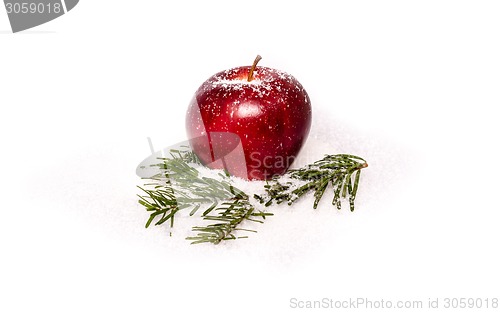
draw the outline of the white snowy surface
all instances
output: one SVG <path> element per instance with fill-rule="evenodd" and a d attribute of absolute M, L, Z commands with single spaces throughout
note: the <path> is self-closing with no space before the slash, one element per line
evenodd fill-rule
<path fill-rule="evenodd" d="M 7 16 L 0 13 L 0 131 L 2 175 L 0 182 L 0 311 L 193 311 L 204 309 L 227 311 L 292 311 L 290 299 L 307 300 L 366 298 L 373 300 L 423 300 L 450 297 L 498 298 L 500 275 L 498 246 L 500 211 L 498 200 L 498 113 L 500 76 L 499 3 L 491 1 L 349 2 L 328 4 L 285 1 L 237 4 L 234 0 L 174 5 L 161 1 L 134 3 L 114 1 L 82 2 L 64 17 L 20 35 L 9 34 Z M 193 93 L 205 79 L 218 71 L 240 65 L 250 65 L 257 53 L 263 56 L 260 65 L 282 69 L 297 78 L 309 93 L 313 108 L 313 126 L 297 165 L 317 160 L 327 153 L 350 153 L 364 157 L 370 166 L 363 170 L 354 213 L 331 206 L 331 193 L 326 194 L 319 208 L 313 211 L 310 197 L 291 207 L 272 208 L 275 215 L 262 224 L 251 224 L 258 232 L 245 239 L 214 245 L 191 246 L 184 240 L 195 221 L 187 217 L 177 219 L 171 237 L 168 226 L 143 229 L 148 215 L 136 199 L 140 179 L 135 174 L 136 166 L 150 154 L 148 136 L 157 150 L 185 140 L 184 114 Z"/>

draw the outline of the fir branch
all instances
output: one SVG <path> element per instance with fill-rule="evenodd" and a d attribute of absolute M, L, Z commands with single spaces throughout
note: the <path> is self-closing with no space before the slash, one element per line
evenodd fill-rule
<path fill-rule="evenodd" d="M 258 210 L 250 203 L 249 196 L 242 191 L 232 185 L 229 175 L 219 174 L 220 180 L 203 176 L 193 165 L 199 164 L 198 158 L 190 151 L 172 150 L 169 158 L 159 158 L 162 162 L 156 165 L 160 168 L 160 173 L 151 178 L 152 182 L 147 184 L 143 187 L 138 187 L 147 195 L 139 195 L 139 203 L 145 207 L 151 214 L 146 224 L 147 228 L 156 220 L 155 225 L 160 225 L 169 220 L 172 228 L 175 214 L 182 209 L 191 209 L 190 213 L 191 217 L 202 207 L 206 208 L 202 214 L 202 218 L 206 221 L 213 221 L 217 222 L 204 227 L 200 226 L 193 227 L 193 231 L 198 232 L 197 236 L 186 238 L 194 244 L 206 242 L 217 244 L 224 240 L 242 238 L 241 236 L 236 236 L 235 231 L 251 231 L 238 226 L 244 221 L 263 222 L 254 218 L 259 217 L 264 218 L 273 214 Z M 213 211 L 218 212 L 214 216 Z"/>
<path fill-rule="evenodd" d="M 290 205 L 309 192 L 314 192 L 314 199 L 313 208 L 316 209 L 326 190 L 329 184 L 333 186 L 334 194 L 332 204 L 341 210 L 341 198 L 347 198 L 350 206 L 350 210 L 354 211 L 354 204 L 359 182 L 361 169 L 365 168 L 368 166 L 365 160 L 357 156 L 344 154 L 327 155 L 322 159 L 301 169 L 291 170 L 283 176 L 275 179 L 265 186 L 266 195 L 254 195 L 254 197 L 266 206 L 270 206 L 273 202 L 279 204 L 285 201 Z M 281 182 L 292 179 L 300 183 L 285 182 Z M 354 180 L 351 178 L 354 173 Z"/>

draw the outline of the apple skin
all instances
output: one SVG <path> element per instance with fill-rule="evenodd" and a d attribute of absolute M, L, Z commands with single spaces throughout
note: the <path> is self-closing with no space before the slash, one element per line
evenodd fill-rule
<path fill-rule="evenodd" d="M 203 164 L 213 169 L 224 169 L 232 175 L 251 180 L 267 180 L 285 173 L 297 156 L 309 134 L 312 112 L 309 96 L 303 87 L 293 76 L 275 69 L 264 67 L 255 67 L 252 81 L 248 81 L 251 66 L 244 66 L 219 72 L 204 82 L 196 92 L 188 108 L 186 119 L 186 127 L 191 148 Z"/>

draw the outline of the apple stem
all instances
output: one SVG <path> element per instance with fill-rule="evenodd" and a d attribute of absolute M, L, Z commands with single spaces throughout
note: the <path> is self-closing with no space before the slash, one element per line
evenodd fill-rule
<path fill-rule="evenodd" d="M 254 71 L 258 63 L 258 62 L 263 58 L 259 55 L 258 54 L 254 61 L 249 73 L 247 81 L 250 82 L 252 81 L 254 77 L 253 78 Z"/>

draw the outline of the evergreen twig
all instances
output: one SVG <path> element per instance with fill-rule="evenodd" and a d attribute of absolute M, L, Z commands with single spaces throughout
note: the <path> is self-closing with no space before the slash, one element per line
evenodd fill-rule
<path fill-rule="evenodd" d="M 245 220 L 260 222 L 256 217 L 264 218 L 273 214 L 258 210 L 250 203 L 248 195 L 232 185 L 229 175 L 219 174 L 219 179 L 202 176 L 193 165 L 199 164 L 199 160 L 191 151 L 171 150 L 171 158 L 159 158 L 162 162 L 157 165 L 161 172 L 151 178 L 151 183 L 146 184 L 145 187 L 138 187 L 147 195 L 139 195 L 139 203 L 145 207 L 151 213 L 145 227 L 149 227 L 154 220 L 156 225 L 160 225 L 169 220 L 172 227 L 173 225 L 175 214 L 182 209 L 191 209 L 190 213 L 192 217 L 203 205 L 205 209 L 201 217 L 207 221 L 217 221 L 205 227 L 198 226 L 193 228 L 193 231 L 198 232 L 197 236 L 187 238 L 194 244 L 206 242 L 217 244 L 224 240 L 239 238 L 244 238 L 233 234 L 237 231 L 249 231 L 246 229 L 237 227 Z M 214 211 L 218 213 L 214 215 Z"/>
<path fill-rule="evenodd" d="M 316 209 L 329 184 L 333 186 L 334 194 L 332 204 L 341 210 L 341 198 L 347 198 L 350 206 L 350 210 L 354 211 L 354 204 L 359 182 L 361 169 L 365 168 L 368 166 L 365 160 L 357 156 L 344 154 L 327 155 L 322 159 L 301 169 L 291 170 L 283 177 L 276 178 L 265 186 L 266 195 L 253 195 L 263 204 L 268 207 L 274 202 L 278 204 L 286 202 L 290 205 L 304 195 L 310 192 L 314 192 L 314 199 L 313 208 Z M 279 182 L 290 179 L 299 182 L 295 183 L 289 182 L 285 183 Z M 294 184 L 300 185 L 294 187 Z"/>

